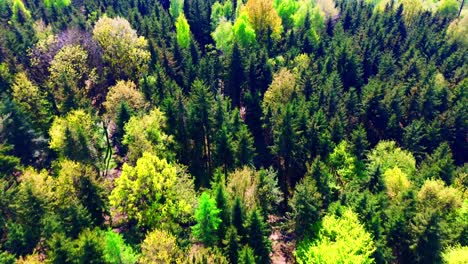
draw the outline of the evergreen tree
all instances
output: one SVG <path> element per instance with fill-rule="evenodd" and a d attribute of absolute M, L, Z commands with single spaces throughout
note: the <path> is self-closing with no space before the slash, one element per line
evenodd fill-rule
<path fill-rule="evenodd" d="M 219 226 L 222 221 L 219 215 L 221 211 L 217 208 L 215 199 L 211 198 L 207 192 L 204 192 L 200 197 L 198 207 L 195 213 L 195 219 L 197 220 L 197 224 L 194 226 L 192 228 L 193 233 L 196 238 L 204 243 L 208 246 L 213 245 L 217 240 L 217 231 Z"/>
<path fill-rule="evenodd" d="M 271 243 L 268 238 L 269 236 L 269 231 L 264 223 L 260 213 L 254 210 L 251 214 L 249 218 L 248 235 L 248 245 L 252 248 L 254 253 L 256 257 L 256 263 L 270 263 L 269 254 L 271 250 Z"/>
<path fill-rule="evenodd" d="M 227 77 L 226 88 L 226 94 L 230 96 L 232 103 L 233 107 L 240 107 L 242 88 L 245 79 L 244 74 L 245 76 L 244 70 L 241 52 L 238 44 L 235 42 L 232 50 L 231 57 L 229 63 L 229 72 Z"/>
<path fill-rule="evenodd" d="M 226 234 L 230 225 L 231 221 L 231 212 L 226 193 L 225 188 L 223 183 L 219 183 L 216 189 L 216 193 L 215 195 L 217 208 L 220 210 L 219 216 L 221 220 L 221 224 L 220 222 L 217 232 L 218 230 L 218 237 L 221 243 L 226 237 Z"/>
<path fill-rule="evenodd" d="M 245 215 L 243 206 L 241 201 L 239 197 L 235 197 L 234 204 L 232 208 L 232 223 L 235 228 L 236 228 L 237 232 L 237 233 L 240 237 L 243 242 L 246 237 L 246 231 L 244 226 L 245 220 Z"/>
<path fill-rule="evenodd" d="M 239 238 L 237 234 L 236 228 L 232 226 L 228 228 L 227 235 L 228 243 L 226 249 L 228 258 L 231 264 L 232 263 L 239 263 L 239 249 L 240 247 L 239 242 Z"/>

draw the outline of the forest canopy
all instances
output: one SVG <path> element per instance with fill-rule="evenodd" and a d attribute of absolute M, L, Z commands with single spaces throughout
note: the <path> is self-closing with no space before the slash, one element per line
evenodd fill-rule
<path fill-rule="evenodd" d="M 0 263 L 218 263 L 468 263 L 468 14 L 464 0 L 42 0 L 0 0 Z"/>

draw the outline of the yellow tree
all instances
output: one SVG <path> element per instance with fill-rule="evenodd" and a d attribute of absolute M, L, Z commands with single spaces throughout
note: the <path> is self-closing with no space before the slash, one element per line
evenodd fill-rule
<path fill-rule="evenodd" d="M 268 33 L 271 32 L 271 37 L 275 38 L 279 38 L 282 32 L 282 23 L 281 19 L 273 5 L 273 0 L 249 0 L 244 7 L 248 15 L 250 23 L 251 23 L 258 37 L 262 40 L 268 39 Z"/>
<path fill-rule="evenodd" d="M 104 104 L 106 111 L 110 118 L 115 118 L 117 112 L 120 105 L 124 102 L 133 110 L 139 110 L 145 107 L 145 101 L 144 96 L 137 88 L 134 82 L 130 81 L 118 81 L 116 85 L 109 88 L 109 91 L 107 95 L 106 100 Z"/>

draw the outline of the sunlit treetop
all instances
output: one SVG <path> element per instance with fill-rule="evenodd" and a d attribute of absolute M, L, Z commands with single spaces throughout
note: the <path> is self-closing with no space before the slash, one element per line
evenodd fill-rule
<path fill-rule="evenodd" d="M 175 25 L 176 27 L 176 33 L 177 41 L 180 47 L 183 48 L 187 48 L 190 44 L 190 27 L 186 18 L 184 14 L 180 14 L 176 21 Z"/>
<path fill-rule="evenodd" d="M 66 7 L 70 5 L 72 0 L 44 0 L 44 3 L 47 8 L 51 8 L 53 6 L 57 8 L 61 8 Z"/>

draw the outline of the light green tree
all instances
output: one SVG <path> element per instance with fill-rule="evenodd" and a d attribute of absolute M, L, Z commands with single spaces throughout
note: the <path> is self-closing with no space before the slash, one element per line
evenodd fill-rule
<path fill-rule="evenodd" d="M 216 200 L 210 196 L 207 192 L 203 192 L 199 199 L 198 207 L 195 212 L 195 216 L 197 224 L 191 228 L 195 237 L 196 238 L 204 243 L 208 246 L 212 246 L 217 239 L 217 230 L 219 226 L 222 221 L 219 215 L 220 211 L 216 205 Z"/>
<path fill-rule="evenodd" d="M 174 156 L 169 148 L 173 141 L 172 136 L 167 135 L 164 131 L 166 124 L 166 118 L 162 112 L 157 108 L 155 108 L 146 115 L 140 116 L 135 116 L 131 117 L 124 127 L 125 132 L 122 143 L 128 146 L 128 157 L 130 164 L 134 164 L 142 155 L 145 152 L 153 154 L 161 158 L 165 158 L 172 160 Z"/>
<path fill-rule="evenodd" d="M 121 176 L 115 182 L 115 186 L 110 195 L 110 205 L 115 209 L 111 212 L 113 217 L 122 213 L 127 215 L 127 221 L 136 221 L 137 225 L 142 228 L 147 230 L 157 226 L 162 228 L 173 229 L 177 223 L 187 223 L 191 218 L 193 211 L 193 205 L 190 200 L 190 195 L 181 195 L 178 189 L 187 189 L 179 183 L 178 177 L 186 177 L 182 174 L 178 173 L 176 166 L 152 154 L 144 152 L 142 157 L 138 159 L 134 167 L 124 163 Z"/>
<path fill-rule="evenodd" d="M 365 229 L 363 225 L 359 222 L 358 215 L 350 209 L 345 209 L 340 217 L 330 213 L 325 216 L 322 221 L 322 226 L 318 234 L 318 238 L 313 242 L 302 242 L 295 253 L 299 264 L 314 263 L 351 263 L 355 264 L 374 263 L 372 255 L 375 250 L 374 243 L 370 234 Z"/>
<path fill-rule="evenodd" d="M 132 29 L 130 23 L 123 18 L 109 18 L 105 16 L 99 19 L 96 23 L 93 30 L 93 38 L 99 43 L 103 50 L 102 58 L 108 67 L 106 69 L 108 74 L 115 80 L 125 80 L 130 79 L 137 81 L 147 71 L 148 63 L 150 59 L 150 54 L 147 48 L 148 44 L 146 38 L 138 36 L 136 31 Z"/>
<path fill-rule="evenodd" d="M 184 49 L 189 47 L 190 43 L 190 27 L 186 18 L 185 17 L 185 16 L 182 12 L 178 17 L 175 23 L 176 29 L 176 33 L 177 41 L 180 47 Z"/>

